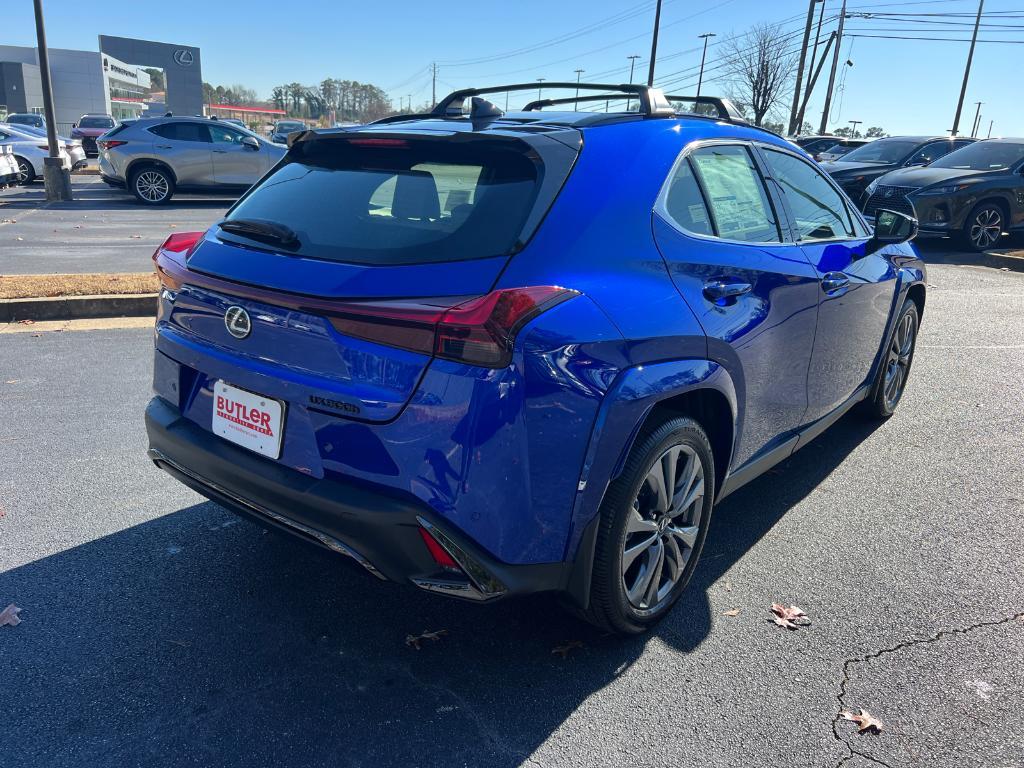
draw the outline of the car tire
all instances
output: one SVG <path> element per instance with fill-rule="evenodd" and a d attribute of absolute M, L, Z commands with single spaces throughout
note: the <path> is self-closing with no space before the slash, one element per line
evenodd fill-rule
<path fill-rule="evenodd" d="M 920 322 L 917 304 L 909 298 L 904 302 L 886 342 L 882 359 L 869 395 L 862 405 L 862 414 L 873 420 L 885 420 L 892 416 L 902 397 L 911 371 Z"/>
<path fill-rule="evenodd" d="M 17 184 L 24 186 L 31 184 L 35 180 L 36 176 L 34 168 L 31 162 L 20 156 L 15 155 L 15 160 L 18 166 L 19 174 Z"/>
<path fill-rule="evenodd" d="M 625 635 L 642 633 L 664 617 L 679 599 L 696 566 L 710 523 L 715 490 L 714 460 L 709 440 L 701 425 L 689 417 L 670 418 L 638 438 L 619 477 L 610 484 L 602 504 L 594 558 L 590 603 L 582 617 L 604 631 Z M 665 488 L 668 476 L 673 477 L 673 490 L 659 499 L 658 477 Z"/>
<path fill-rule="evenodd" d="M 133 172 L 129 184 L 130 190 L 137 200 L 147 205 L 159 205 L 167 203 L 174 194 L 175 186 L 174 179 L 168 171 L 156 166 L 147 166 Z"/>
<path fill-rule="evenodd" d="M 965 221 L 961 237 L 964 246 L 972 252 L 981 252 L 996 247 L 1006 226 L 1006 218 L 1002 207 L 996 203 L 984 202 L 976 206 L 971 212 Z"/>

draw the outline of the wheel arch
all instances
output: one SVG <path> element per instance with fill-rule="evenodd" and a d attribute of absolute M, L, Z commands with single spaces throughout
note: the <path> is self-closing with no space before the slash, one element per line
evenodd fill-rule
<path fill-rule="evenodd" d="M 926 291 L 923 283 L 918 282 L 911 285 L 908 289 L 907 294 L 907 298 L 911 299 L 915 303 L 918 312 L 919 320 L 923 318 L 926 298 Z"/>
<path fill-rule="evenodd" d="M 177 177 L 172 167 L 164 161 L 154 158 L 144 157 L 132 160 L 125 170 L 125 180 L 127 184 L 131 185 L 132 176 L 136 173 L 146 168 L 153 167 L 158 168 L 170 174 L 172 180 L 177 186 Z"/>

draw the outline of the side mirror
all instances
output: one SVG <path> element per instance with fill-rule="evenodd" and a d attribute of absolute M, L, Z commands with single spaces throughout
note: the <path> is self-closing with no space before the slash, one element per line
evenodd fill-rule
<path fill-rule="evenodd" d="M 247 148 L 257 152 L 260 149 L 258 140 L 254 137 L 250 136 L 244 136 L 241 141 L 241 144 Z"/>
<path fill-rule="evenodd" d="M 888 245 L 904 243 L 913 239 L 918 234 L 918 223 L 915 218 L 899 212 L 884 209 L 880 209 L 876 212 L 875 223 L 875 232 L 872 238 L 867 242 L 866 253 L 873 253 Z"/>

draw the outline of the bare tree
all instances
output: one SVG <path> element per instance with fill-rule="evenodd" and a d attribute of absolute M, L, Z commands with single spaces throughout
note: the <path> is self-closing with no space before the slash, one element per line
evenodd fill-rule
<path fill-rule="evenodd" d="M 788 92 L 790 78 L 795 74 L 795 56 L 788 50 L 789 46 L 779 25 L 760 24 L 751 28 L 746 34 L 726 40 L 721 46 L 724 76 L 731 81 L 733 93 L 738 101 L 749 107 L 756 125 L 761 126 L 765 117 L 779 103 L 784 92 Z"/>

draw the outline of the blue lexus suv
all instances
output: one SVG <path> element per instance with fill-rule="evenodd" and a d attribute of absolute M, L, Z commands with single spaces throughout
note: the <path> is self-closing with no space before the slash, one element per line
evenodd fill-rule
<path fill-rule="evenodd" d="M 767 131 L 746 124 L 726 99 L 673 97 L 644 86 L 581 84 L 582 97 L 531 101 L 521 111 L 504 113 L 483 95 L 537 87 L 531 84 L 455 91 L 428 114 L 396 117 L 358 128 L 308 131 L 293 136 L 286 156 L 206 233 L 173 234 L 153 256 L 162 286 L 155 335 L 154 396 L 145 413 L 152 461 L 181 482 L 244 516 L 348 556 L 375 577 L 474 601 L 550 591 L 597 626 L 621 634 L 641 632 L 670 611 L 696 567 L 716 503 L 807 443 L 854 406 L 874 418 L 890 417 L 904 393 L 925 303 L 925 268 L 909 244 L 917 222 L 898 212 L 879 210 L 873 230 L 833 181 L 796 147 Z M 617 100 L 624 111 L 588 111 Z"/>

